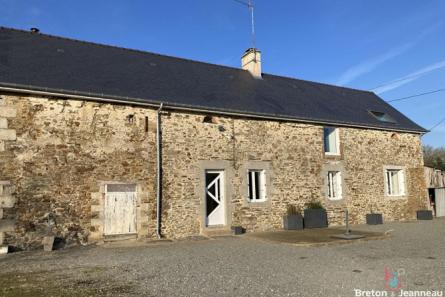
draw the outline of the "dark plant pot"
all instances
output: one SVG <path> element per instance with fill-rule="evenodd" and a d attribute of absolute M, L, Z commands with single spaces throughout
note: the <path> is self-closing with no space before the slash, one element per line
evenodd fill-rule
<path fill-rule="evenodd" d="M 328 223 L 326 210 L 324 209 L 305 209 L 304 212 L 304 228 L 324 228 L 328 227 Z"/>
<path fill-rule="evenodd" d="M 417 213 L 417 220 L 431 220 L 433 219 L 433 215 L 431 210 L 418 210 Z"/>
<path fill-rule="evenodd" d="M 293 214 L 295 215 L 288 215 L 283 217 L 283 228 L 286 230 L 299 230 L 303 229 L 303 219 L 302 215 L 298 214 Z"/>
<path fill-rule="evenodd" d="M 232 226 L 231 229 L 234 235 L 239 235 L 244 234 L 246 230 L 241 226 Z"/>
<path fill-rule="evenodd" d="M 372 213 L 370 214 L 366 214 L 366 223 L 369 225 L 374 225 L 383 224 L 383 218 L 382 214 L 378 213 Z"/>

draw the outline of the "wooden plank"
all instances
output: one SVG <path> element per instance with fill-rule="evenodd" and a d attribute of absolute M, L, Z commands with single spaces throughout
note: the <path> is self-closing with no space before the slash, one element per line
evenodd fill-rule
<path fill-rule="evenodd" d="M 112 192 L 106 194 L 105 211 L 105 222 L 104 231 L 105 235 L 132 234 L 137 232 L 136 227 L 136 193 L 132 192 Z"/>
<path fill-rule="evenodd" d="M 445 188 L 440 188 L 442 189 L 435 189 L 435 197 L 436 215 L 438 217 L 444 217 L 445 215 Z"/>

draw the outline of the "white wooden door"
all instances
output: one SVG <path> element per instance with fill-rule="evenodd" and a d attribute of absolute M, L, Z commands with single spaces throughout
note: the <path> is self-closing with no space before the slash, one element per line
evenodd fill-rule
<path fill-rule="evenodd" d="M 107 235 L 132 234 L 136 233 L 136 196 L 135 185 L 119 184 L 111 184 L 106 186 L 105 203 L 105 215 L 104 234 Z"/>
<path fill-rule="evenodd" d="M 436 217 L 441 217 L 445 216 L 445 188 L 438 188 L 440 189 L 435 189 L 435 199 L 436 213 Z"/>
<path fill-rule="evenodd" d="M 209 226 L 221 225 L 225 225 L 225 210 L 224 187 L 224 171 L 218 170 L 207 170 L 205 174 L 206 184 L 205 192 L 206 194 L 206 225 Z"/>

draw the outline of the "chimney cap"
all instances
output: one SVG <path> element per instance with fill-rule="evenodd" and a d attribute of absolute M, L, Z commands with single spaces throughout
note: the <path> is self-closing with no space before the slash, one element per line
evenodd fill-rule
<path fill-rule="evenodd" d="M 247 54 L 251 52 L 262 52 L 256 48 L 251 47 L 251 48 L 246 49 L 243 55 Z"/>
<path fill-rule="evenodd" d="M 31 33 L 38 33 L 41 31 L 37 28 L 35 27 L 31 27 L 33 28 L 30 28 Z"/>

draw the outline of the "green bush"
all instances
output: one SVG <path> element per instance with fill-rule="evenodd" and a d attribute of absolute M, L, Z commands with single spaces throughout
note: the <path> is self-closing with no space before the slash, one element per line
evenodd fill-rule
<path fill-rule="evenodd" d="M 320 202 L 318 201 L 312 201 L 314 202 L 307 203 L 306 206 L 307 209 L 324 209 L 324 208 Z"/>
<path fill-rule="evenodd" d="M 300 214 L 300 212 L 295 205 L 288 205 L 287 208 L 287 214 L 288 216 Z"/>

